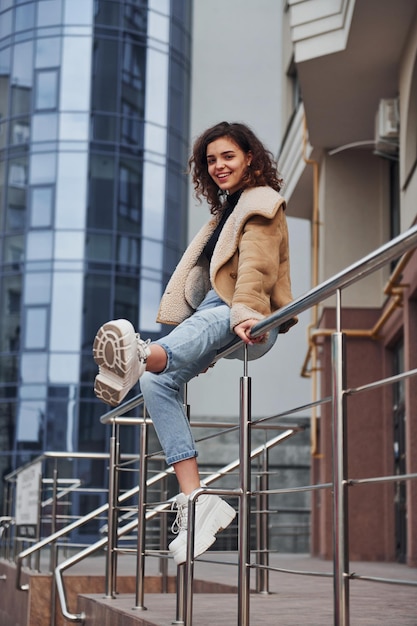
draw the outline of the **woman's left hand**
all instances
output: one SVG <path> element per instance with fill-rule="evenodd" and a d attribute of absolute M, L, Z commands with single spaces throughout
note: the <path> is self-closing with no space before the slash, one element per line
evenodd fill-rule
<path fill-rule="evenodd" d="M 248 319 L 235 326 L 233 330 L 238 337 L 243 340 L 246 344 L 251 345 L 265 342 L 267 335 L 265 334 L 259 336 L 255 338 L 251 338 L 250 334 L 252 327 L 259 323 L 260 320 L 254 319 Z"/>

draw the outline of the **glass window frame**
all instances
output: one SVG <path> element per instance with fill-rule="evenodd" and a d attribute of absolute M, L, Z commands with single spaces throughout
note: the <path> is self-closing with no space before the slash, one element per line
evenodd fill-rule
<path fill-rule="evenodd" d="M 48 67 L 48 68 L 35 69 L 34 92 L 34 97 L 33 106 L 35 112 L 58 111 L 60 88 L 60 71 L 58 67 Z M 55 75 L 56 79 L 55 87 L 55 93 L 54 104 L 50 106 L 40 106 L 38 101 L 39 97 L 39 90 L 40 86 L 39 84 L 39 80 L 42 75 L 45 76 L 48 74 Z"/>

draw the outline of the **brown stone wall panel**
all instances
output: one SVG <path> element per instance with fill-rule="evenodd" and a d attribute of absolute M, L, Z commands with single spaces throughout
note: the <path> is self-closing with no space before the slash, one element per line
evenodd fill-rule
<path fill-rule="evenodd" d="M 387 405 L 391 394 L 375 390 L 353 395 L 347 399 L 347 425 L 349 446 L 348 455 L 348 477 L 353 478 L 364 478 L 392 474 L 393 465 L 392 446 L 392 404 Z M 349 488 L 350 517 L 349 521 L 350 555 L 352 560 L 386 560 L 394 557 L 393 518 L 393 485 L 363 485 Z M 348 388 L 354 388 L 379 379 L 385 376 L 385 353 L 383 343 L 368 338 L 346 337 L 346 383 Z M 333 537 L 332 526 L 332 494 L 328 491 L 320 494 L 320 505 L 313 513 L 313 535 L 315 525 L 319 524 L 318 541 L 314 553 L 325 558 L 332 558 Z M 332 482 L 332 408 L 330 403 L 322 408 L 320 424 L 320 460 L 320 469 L 315 472 L 321 482 Z M 362 309 L 344 309 L 342 316 L 342 330 L 351 329 L 367 330 L 372 328 L 379 316 L 379 310 Z M 331 396 L 331 343 L 329 338 L 322 338 L 320 352 L 320 375 L 321 397 Z M 335 329 L 335 310 L 325 310 L 321 320 L 321 328 Z"/>
<path fill-rule="evenodd" d="M 417 473 L 417 376 L 408 379 L 405 386 L 406 402 L 406 472 L 411 473 Z M 405 324 L 405 333 L 404 340 L 406 369 L 417 369 L 417 287 L 414 282 L 412 292 L 406 304 L 404 312 Z M 407 562 L 409 566 L 417 567 L 417 479 L 407 482 Z"/>

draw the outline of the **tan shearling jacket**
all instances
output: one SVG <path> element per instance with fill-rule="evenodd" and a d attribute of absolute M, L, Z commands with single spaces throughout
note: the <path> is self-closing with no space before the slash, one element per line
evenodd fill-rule
<path fill-rule="evenodd" d="M 257 187 L 243 191 L 233 211 L 227 220 L 221 232 L 209 265 L 203 251 L 222 215 L 217 215 L 203 226 L 188 246 L 170 279 L 161 300 L 157 321 L 164 324 L 178 324 L 195 312 L 209 290 L 213 288 L 219 296 L 231 309 L 231 328 L 248 319 L 262 319 L 292 301 L 290 273 L 288 231 L 285 213 L 285 202 L 281 195 L 270 187 Z M 279 332 L 286 332 L 297 320 L 290 320 Z"/>

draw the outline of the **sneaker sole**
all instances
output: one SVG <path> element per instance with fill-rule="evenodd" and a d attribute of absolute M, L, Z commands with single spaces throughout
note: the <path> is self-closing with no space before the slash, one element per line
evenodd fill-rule
<path fill-rule="evenodd" d="M 131 349 L 132 339 L 135 335 L 133 327 L 127 320 L 120 320 L 116 323 L 109 322 L 103 325 L 99 330 L 95 338 L 93 346 L 93 357 L 99 368 L 99 372 L 95 379 L 94 390 L 96 396 L 111 406 L 118 406 L 131 388 L 137 381 L 132 382 L 130 374 L 132 370 L 132 353 Z"/>
<path fill-rule="evenodd" d="M 195 541 L 194 550 L 194 558 L 198 557 L 206 551 L 216 540 L 216 534 L 228 527 L 236 516 L 236 511 L 225 501 L 220 499 L 206 517 L 206 521 L 212 528 L 216 528 L 214 534 L 207 533 L 205 541 Z M 172 554 L 177 565 L 181 564 L 186 561 L 186 546 L 182 545 L 178 550 L 172 549 L 170 544 L 169 549 Z"/>

